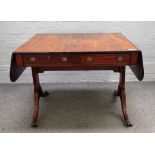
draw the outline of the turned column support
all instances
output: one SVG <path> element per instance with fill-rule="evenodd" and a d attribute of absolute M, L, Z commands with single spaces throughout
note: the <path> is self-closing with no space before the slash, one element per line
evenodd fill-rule
<path fill-rule="evenodd" d="M 38 122 L 39 106 L 39 99 L 40 97 L 44 97 L 50 94 L 46 91 L 44 93 L 43 91 L 40 84 L 39 79 L 38 71 L 37 68 L 33 68 L 32 66 L 32 74 L 34 89 L 34 109 L 32 121 L 31 125 L 32 127 L 36 127 L 38 126 Z"/>
<path fill-rule="evenodd" d="M 116 91 L 114 91 L 114 95 L 117 96 L 119 96 L 120 97 L 122 110 L 125 122 L 128 127 L 131 127 L 132 125 L 129 120 L 129 118 L 127 112 L 126 99 L 125 84 L 125 68 L 126 70 L 125 66 L 120 67 L 120 71 L 119 69 L 120 74 L 119 83 L 118 87 Z"/>

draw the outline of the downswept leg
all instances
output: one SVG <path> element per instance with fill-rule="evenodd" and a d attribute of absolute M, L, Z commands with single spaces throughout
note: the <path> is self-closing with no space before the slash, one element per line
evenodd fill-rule
<path fill-rule="evenodd" d="M 43 92 L 43 91 L 40 85 L 39 78 L 37 70 L 37 68 L 32 68 L 32 73 L 34 88 L 34 108 L 33 117 L 31 125 L 33 127 L 37 127 L 38 125 L 38 121 L 39 105 L 39 99 L 40 97 L 44 97 L 48 95 L 49 95 L 47 91 Z"/>
<path fill-rule="evenodd" d="M 126 101 L 125 85 L 125 67 L 123 66 L 124 67 L 120 67 L 120 78 L 119 85 L 117 91 L 114 92 L 114 95 L 119 96 L 120 96 L 121 101 L 121 105 L 123 114 L 125 121 L 126 125 L 129 127 L 133 126 L 132 125 L 129 120 L 127 112 Z"/>

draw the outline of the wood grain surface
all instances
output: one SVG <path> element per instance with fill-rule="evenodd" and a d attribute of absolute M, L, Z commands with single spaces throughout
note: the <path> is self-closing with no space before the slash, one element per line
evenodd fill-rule
<path fill-rule="evenodd" d="M 98 33 L 94 34 L 37 34 L 17 49 L 16 50 L 15 52 L 92 52 L 96 51 L 100 52 L 109 51 L 120 51 L 124 52 L 129 51 L 139 51 L 139 49 L 124 36 L 120 33 Z"/>

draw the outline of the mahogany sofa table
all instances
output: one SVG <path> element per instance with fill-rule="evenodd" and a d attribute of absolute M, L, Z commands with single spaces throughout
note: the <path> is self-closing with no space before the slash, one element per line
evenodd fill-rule
<path fill-rule="evenodd" d="M 32 122 L 31 126 L 36 127 L 38 124 L 39 100 L 40 97 L 44 97 L 48 95 L 47 91 L 44 92 L 41 87 L 38 73 L 42 73 L 45 71 L 68 70 L 112 70 L 120 73 L 120 78 L 118 87 L 116 91 L 114 91 L 114 95 L 119 96 L 121 100 L 121 106 L 126 126 L 132 126 L 129 120 L 127 112 L 126 104 L 125 81 L 125 69 L 128 65 L 138 79 L 138 80 L 142 80 L 144 76 L 142 53 L 134 44 L 129 41 L 126 37 L 119 33 L 99 33 L 97 34 L 37 34 L 17 49 L 12 54 L 10 70 L 10 78 L 12 82 L 15 82 L 23 72 L 26 67 L 31 67 L 34 87 L 34 109 Z"/>

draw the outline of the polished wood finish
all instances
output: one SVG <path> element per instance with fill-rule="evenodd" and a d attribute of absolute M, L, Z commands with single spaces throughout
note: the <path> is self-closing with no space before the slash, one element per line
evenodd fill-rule
<path fill-rule="evenodd" d="M 39 67 L 43 65 L 51 67 L 52 66 L 70 66 L 74 65 L 76 68 L 76 66 L 95 65 L 99 65 L 106 66 L 104 65 L 114 66 L 112 65 L 120 66 L 134 64 L 136 64 L 136 61 L 132 61 L 133 58 L 138 56 L 137 55 L 136 53 L 133 57 L 130 52 L 128 53 L 124 54 L 118 53 L 120 54 L 100 54 L 102 53 L 94 54 L 35 54 L 26 54 L 22 55 L 23 62 L 23 66 L 29 67 L 36 66 L 34 67 Z"/>
<path fill-rule="evenodd" d="M 39 98 L 41 97 L 45 97 L 50 94 L 46 91 L 44 93 L 40 85 L 38 73 L 37 68 L 33 68 L 32 66 L 32 73 L 34 88 L 34 108 L 33 117 L 32 121 L 31 126 L 34 127 L 38 126 L 38 121 L 39 105 Z"/>
<path fill-rule="evenodd" d="M 121 102 L 122 110 L 125 122 L 127 126 L 132 126 L 129 120 L 127 112 L 126 104 L 125 81 L 125 70 L 126 66 L 130 66 L 131 69 L 138 79 L 139 80 L 143 80 L 144 73 L 142 55 L 141 51 L 126 38 L 122 34 L 118 33 L 105 33 L 101 34 L 38 34 L 33 37 L 27 42 L 17 49 L 12 55 L 11 65 L 10 72 L 10 78 L 13 82 L 17 80 L 22 73 L 26 67 L 31 67 L 34 87 L 34 109 L 32 122 L 31 126 L 36 127 L 38 124 L 39 102 L 39 97 L 44 97 L 48 95 L 48 92 L 43 92 L 39 80 L 39 73 L 43 73 L 44 71 L 63 70 L 112 70 L 120 73 L 120 79 L 117 91 L 114 92 L 115 96 L 120 96 Z"/>
<path fill-rule="evenodd" d="M 120 68 L 120 76 L 118 88 L 115 92 L 114 90 L 114 95 L 117 96 L 119 96 L 121 100 L 121 104 L 122 110 L 126 125 L 129 127 L 133 126 L 132 125 L 129 120 L 127 112 L 126 103 L 126 99 L 125 84 L 125 66 L 121 67 Z"/>
<path fill-rule="evenodd" d="M 97 34 L 37 34 L 31 38 L 31 39 L 16 50 L 16 52 L 34 52 L 32 53 L 41 52 L 91 52 L 102 51 L 100 52 L 107 51 L 115 51 L 113 52 L 120 51 L 125 51 L 123 52 L 132 51 L 138 51 L 139 49 L 129 41 L 126 37 L 119 33 L 101 33 Z"/>

